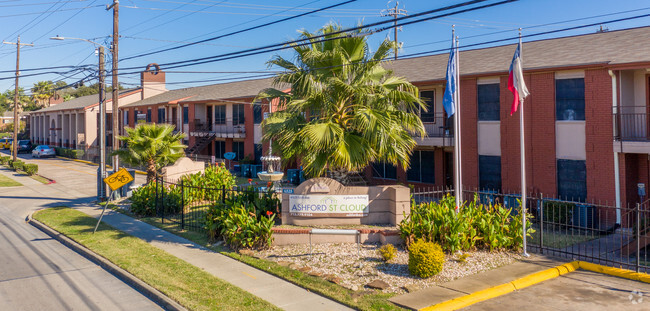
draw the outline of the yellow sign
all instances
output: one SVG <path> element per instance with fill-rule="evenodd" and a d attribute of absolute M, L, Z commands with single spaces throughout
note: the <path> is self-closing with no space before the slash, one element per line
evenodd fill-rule
<path fill-rule="evenodd" d="M 134 180 L 133 176 L 130 175 L 126 169 L 123 168 L 112 174 L 106 178 L 104 178 L 104 182 L 109 186 L 112 191 L 114 191 L 120 188 L 130 182 Z"/>

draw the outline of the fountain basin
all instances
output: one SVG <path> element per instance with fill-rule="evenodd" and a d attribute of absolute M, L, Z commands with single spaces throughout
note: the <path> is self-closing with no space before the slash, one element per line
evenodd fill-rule
<path fill-rule="evenodd" d="M 284 174 L 283 172 L 271 172 L 263 171 L 257 173 L 259 178 L 264 181 L 269 181 L 273 182 L 281 180 L 283 178 Z"/>

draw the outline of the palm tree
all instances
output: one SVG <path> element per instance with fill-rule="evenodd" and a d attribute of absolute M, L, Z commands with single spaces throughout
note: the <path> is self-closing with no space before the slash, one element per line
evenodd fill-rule
<path fill-rule="evenodd" d="M 54 87 L 51 81 L 40 81 L 35 83 L 31 90 L 33 95 L 32 95 L 35 100 L 39 106 L 43 107 L 47 107 L 47 102 L 54 94 Z"/>
<path fill-rule="evenodd" d="M 290 92 L 284 92 L 276 88 L 264 89 L 257 98 L 277 99 L 279 104 L 279 111 L 272 114 L 263 123 L 264 140 L 273 140 L 285 163 L 299 160 L 308 176 L 321 176 L 329 170 L 344 181 L 348 172 L 358 172 L 374 162 L 386 162 L 408 168 L 411 153 L 416 144 L 411 134 L 425 135 L 424 127 L 416 111 L 427 108 L 420 99 L 418 89 L 403 78 L 394 76 L 392 71 L 383 68 L 381 62 L 389 56 L 395 44 L 385 39 L 372 56 L 362 30 L 349 33 L 333 34 L 342 28 L 334 23 L 324 27 L 314 34 L 302 30 L 301 38 L 310 40 L 310 45 L 292 45 L 297 57 L 294 63 L 277 55 L 267 63 L 270 67 L 277 66 L 287 71 L 274 77 L 274 87 L 290 87 Z M 313 38 L 317 35 L 325 35 L 325 38 Z"/>
<path fill-rule="evenodd" d="M 155 179 L 156 175 L 163 167 L 173 163 L 184 155 L 184 148 L 187 147 L 180 142 L 186 135 L 182 133 L 173 133 L 174 126 L 166 124 L 140 124 L 133 128 L 125 128 L 127 135 L 119 137 L 119 140 L 126 143 L 126 147 L 113 152 L 113 155 L 118 155 L 122 161 L 128 164 L 142 167 L 146 167 L 147 175 L 147 184 Z"/>

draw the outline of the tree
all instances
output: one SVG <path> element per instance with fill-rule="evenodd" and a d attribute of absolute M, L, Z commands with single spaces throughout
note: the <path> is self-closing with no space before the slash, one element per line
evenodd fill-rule
<path fill-rule="evenodd" d="M 264 89 L 257 98 L 278 99 L 279 111 L 272 114 L 263 123 L 263 138 L 268 141 L 272 139 L 285 163 L 299 160 L 308 176 L 322 176 L 328 170 L 344 182 L 348 172 L 358 172 L 374 162 L 386 162 L 408 168 L 411 153 L 416 144 L 411 134 L 425 135 L 424 127 L 416 111 L 427 109 L 420 99 L 418 89 L 403 78 L 394 76 L 392 71 L 383 68 L 381 62 L 388 57 L 395 45 L 387 40 L 383 41 L 372 56 L 365 37 L 361 35 L 362 30 L 341 34 L 333 34 L 342 28 L 330 23 L 314 34 L 302 30 L 301 38 L 308 39 L 312 44 L 303 46 L 292 44 L 297 58 L 294 63 L 277 55 L 267 63 L 270 67 L 277 66 L 287 71 L 274 77 L 274 86 L 290 86 L 290 92 L 284 92 L 276 88 Z M 323 33 L 324 38 L 312 38 Z"/>
<path fill-rule="evenodd" d="M 24 88 L 20 87 L 18 89 L 18 112 L 22 111 L 22 107 L 29 106 L 32 102 L 31 98 L 25 94 Z M 13 111 L 15 96 L 14 98 L 15 90 L 11 89 L 4 92 L 5 103 L 1 103 L 7 111 Z"/>
<path fill-rule="evenodd" d="M 47 107 L 49 99 L 54 95 L 54 84 L 50 81 L 40 81 L 33 84 L 35 85 L 31 88 L 32 96 L 36 103 L 40 107 Z"/>
<path fill-rule="evenodd" d="M 133 128 L 125 128 L 127 135 L 119 137 L 119 140 L 126 143 L 126 147 L 113 152 L 113 155 L 118 155 L 122 161 L 128 164 L 142 167 L 146 167 L 147 175 L 147 184 L 154 180 L 158 172 L 164 167 L 174 162 L 184 155 L 184 148 L 187 147 L 180 142 L 186 135 L 182 133 L 173 133 L 174 127 L 168 124 L 140 124 Z"/>

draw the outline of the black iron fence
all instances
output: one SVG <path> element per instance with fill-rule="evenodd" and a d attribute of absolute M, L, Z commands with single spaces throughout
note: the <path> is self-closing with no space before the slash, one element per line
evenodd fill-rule
<path fill-rule="evenodd" d="M 162 223 L 169 223 L 176 226 L 179 230 L 189 230 L 199 232 L 206 232 L 205 223 L 205 219 L 211 209 L 223 207 L 229 199 L 237 197 L 245 202 L 252 204 L 256 209 L 260 208 L 264 208 L 268 209 L 268 206 L 261 206 L 261 199 L 270 195 L 275 195 L 273 191 L 270 193 L 266 187 L 253 187 L 252 185 L 248 187 L 238 186 L 229 189 L 225 187 L 217 188 L 212 188 L 186 184 L 182 180 L 178 181 L 167 181 L 159 177 L 155 180 L 156 186 L 155 197 L 156 215 L 160 218 Z M 271 209 L 278 215 L 281 209 L 279 199 Z M 275 200 L 268 200 L 264 203 L 267 205 L 269 201 L 276 202 Z"/>
<path fill-rule="evenodd" d="M 641 107 L 624 107 L 633 110 L 642 110 L 642 112 L 622 112 L 614 114 L 614 122 L 617 132 L 616 139 L 624 141 L 650 141 L 650 123 L 648 117 L 647 107 L 643 106 Z"/>
<path fill-rule="evenodd" d="M 613 206 L 599 202 L 583 202 L 557 199 L 540 195 L 529 195 L 527 199 L 527 212 L 533 216 L 528 219 L 535 231 L 527 240 L 527 251 L 576 260 L 580 260 L 647 273 L 650 269 L 650 261 L 647 256 L 650 251 L 650 200 L 644 202 L 622 207 Z M 482 204 L 493 204 L 498 203 L 512 209 L 512 215 L 521 215 L 521 194 L 511 193 L 506 194 L 495 191 L 463 191 L 463 200 L 468 201 L 476 197 Z M 453 189 L 445 188 L 431 188 L 417 190 L 411 194 L 414 203 L 438 201 L 448 194 L 454 195 Z"/>

